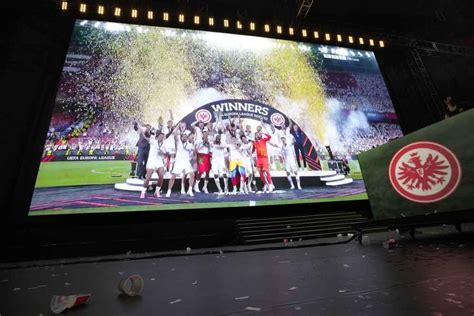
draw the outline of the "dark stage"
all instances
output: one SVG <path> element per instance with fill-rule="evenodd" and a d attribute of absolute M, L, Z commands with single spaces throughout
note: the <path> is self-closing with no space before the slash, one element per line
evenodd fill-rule
<path fill-rule="evenodd" d="M 154 197 L 152 192 L 147 194 L 146 199 L 139 199 L 140 192 L 127 192 L 115 190 L 112 185 L 98 185 L 51 188 L 41 188 L 35 189 L 31 206 L 31 211 L 37 211 L 50 209 L 59 211 L 63 209 L 73 209 L 97 207 L 144 206 L 158 206 L 162 204 L 169 204 L 227 202 L 282 200 L 305 199 L 313 199 L 347 197 L 365 192 L 365 188 L 362 180 L 354 180 L 354 182 L 340 187 L 321 186 L 303 187 L 303 190 L 290 190 L 287 183 L 283 186 L 277 187 L 274 192 L 266 194 L 262 192 L 252 193 L 247 195 L 243 194 L 231 195 L 217 195 L 211 191 L 210 194 L 196 193 L 194 197 L 180 194 L 179 190 L 181 185 L 181 181 L 177 181 L 175 185 L 175 190 L 169 198 L 164 197 L 166 192 L 162 193 L 162 197 L 158 198 Z"/>
<path fill-rule="evenodd" d="M 249 314 L 284 315 L 472 315 L 474 311 L 474 257 L 473 226 L 463 228 L 471 233 L 458 234 L 451 226 L 421 229 L 415 240 L 392 233 L 369 234 L 369 241 L 363 246 L 354 241 L 337 245 L 277 250 L 234 252 L 243 248 L 224 249 L 222 254 L 216 248 L 214 254 L 194 255 L 198 251 L 180 252 L 182 256 L 149 258 L 136 259 L 142 255 L 131 254 L 118 257 L 80 259 L 75 261 L 35 262 L 28 268 L 8 268 L 4 265 L 0 275 L 0 293 L 3 298 L 0 307 L 1 315 L 50 315 L 49 304 L 52 294 L 66 295 L 91 292 L 92 296 L 88 304 L 68 311 L 66 315 L 228 315 Z M 121 278 L 136 273 L 142 275 L 146 283 L 141 296 L 133 298 L 118 297 L 117 283 Z M 400 239 L 400 247 L 386 250 L 381 243 L 389 237 Z M 89 263 L 76 263 L 89 259 Z"/>

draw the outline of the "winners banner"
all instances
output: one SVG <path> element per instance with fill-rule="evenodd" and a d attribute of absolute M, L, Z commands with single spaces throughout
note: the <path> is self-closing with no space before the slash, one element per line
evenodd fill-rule
<path fill-rule="evenodd" d="M 374 218 L 379 219 L 396 218 L 443 212 L 467 210 L 474 208 L 474 150 L 469 135 L 474 135 L 474 109 L 415 132 L 376 148 L 358 155 L 359 160 Z"/>

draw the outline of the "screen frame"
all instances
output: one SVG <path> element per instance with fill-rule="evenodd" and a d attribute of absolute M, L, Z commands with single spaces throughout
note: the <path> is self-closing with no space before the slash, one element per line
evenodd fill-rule
<path fill-rule="evenodd" d="M 68 33 L 69 42 L 63 47 L 64 51 L 62 60 L 57 62 L 57 68 L 52 69 L 57 78 L 56 85 L 47 88 L 52 95 L 47 104 L 42 107 L 35 119 L 29 134 L 31 136 L 25 145 L 26 149 L 22 159 L 22 167 L 18 177 L 26 179 L 23 183 L 17 181 L 9 208 L 14 209 L 12 216 L 16 223 L 27 224 L 40 224 L 53 223 L 57 224 L 70 223 L 85 224 L 94 221 L 98 223 L 117 223 L 144 222 L 162 220 L 181 220 L 231 218 L 237 218 L 250 216 L 302 214 L 352 209 L 356 209 L 370 216 L 370 205 L 369 200 L 360 200 L 333 202 L 319 202 L 289 205 L 258 206 L 258 213 L 254 207 L 235 207 L 225 210 L 219 207 L 188 210 L 179 212 L 175 211 L 145 211 L 80 214 L 29 216 L 29 209 L 39 168 L 47 132 L 54 108 L 60 80 L 70 41 L 76 21 L 85 18 L 68 17 L 68 27 L 63 31 Z M 379 52 L 374 46 L 372 51 L 364 49 L 370 47 L 357 47 L 357 49 L 368 51 L 373 53 L 398 118 L 398 102 L 393 96 L 393 90 L 386 76 L 377 56 Z M 280 37 L 248 34 L 244 34 L 257 37 L 288 40 L 293 42 L 313 44 L 325 44 L 329 46 L 351 48 L 356 47 L 340 43 L 324 43 L 320 41 L 304 41 L 286 36 Z M 230 34 L 243 34 L 236 32 L 222 28 L 214 30 L 188 27 L 184 28 L 171 25 L 154 25 L 142 23 L 133 23 L 126 20 L 120 23 L 132 25 L 141 25 L 167 27 L 177 29 L 196 30 Z M 101 19 L 94 17 L 93 21 L 114 22 L 106 19 Z"/>

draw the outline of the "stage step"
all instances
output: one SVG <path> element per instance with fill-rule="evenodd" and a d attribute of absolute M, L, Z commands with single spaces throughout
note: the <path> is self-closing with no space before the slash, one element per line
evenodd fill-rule
<path fill-rule="evenodd" d="M 136 185 L 131 185 L 127 183 L 118 183 L 114 185 L 114 187 L 115 189 L 121 191 L 138 192 L 139 192 L 142 190 L 142 186 Z"/>
<path fill-rule="evenodd" d="M 255 244 L 281 242 L 285 239 L 294 241 L 331 237 L 341 234 L 354 233 L 352 226 L 358 224 L 366 222 L 368 219 L 360 214 L 355 212 L 330 213 L 282 217 L 266 218 L 249 218 L 241 219 L 236 222 L 241 238 L 245 244 Z"/>
<path fill-rule="evenodd" d="M 327 177 L 322 177 L 321 180 L 326 182 L 327 181 L 335 181 L 345 179 L 345 176 L 341 174 L 338 174 L 333 176 Z"/>
<path fill-rule="evenodd" d="M 312 170 L 308 171 L 299 171 L 298 173 L 301 178 L 301 183 L 303 187 L 308 186 L 321 186 L 325 184 L 319 180 L 324 177 L 329 177 L 338 176 L 335 171 L 330 170 L 328 171 L 319 171 Z M 143 185 L 144 180 L 133 177 L 129 177 L 125 183 L 116 184 L 115 189 L 122 191 L 129 191 L 133 192 L 140 191 Z M 271 171 L 271 175 L 275 182 L 276 188 L 284 188 L 286 189 L 288 185 L 286 171 Z M 152 176 L 150 183 L 150 185 L 156 185 L 158 178 L 156 171 Z M 163 177 L 165 181 L 163 186 L 167 186 L 167 181 L 171 178 L 171 174 L 168 172 L 166 172 Z M 209 181 L 209 187 L 212 192 L 218 189 L 215 188 L 214 181 Z M 255 174 L 257 181 L 259 181 L 259 174 L 257 171 Z M 181 176 L 177 176 L 178 181 L 181 181 Z"/>
<path fill-rule="evenodd" d="M 337 181 L 334 181 L 326 182 L 327 187 L 328 186 L 338 186 L 348 184 L 353 182 L 353 179 L 351 178 L 345 178 L 345 179 Z"/>

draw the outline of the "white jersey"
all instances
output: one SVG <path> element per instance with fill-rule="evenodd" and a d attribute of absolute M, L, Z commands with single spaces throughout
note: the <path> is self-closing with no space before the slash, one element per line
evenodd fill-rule
<path fill-rule="evenodd" d="M 194 145 L 185 141 L 184 145 L 179 138 L 176 142 L 176 155 L 174 164 L 172 172 L 174 174 L 189 173 L 193 173 L 194 169 L 191 163 L 191 161 L 193 154 Z"/>
<path fill-rule="evenodd" d="M 203 154 L 209 154 L 210 152 L 210 143 L 208 143 L 206 144 L 201 141 L 200 141 L 196 143 L 196 148 L 198 153 Z"/>
<path fill-rule="evenodd" d="M 284 159 L 285 170 L 288 172 L 296 172 L 297 170 L 296 164 L 297 164 L 296 160 L 296 156 L 293 144 L 289 143 L 286 143 L 288 144 L 282 146 L 281 153 L 281 154 Z"/>
<path fill-rule="evenodd" d="M 194 145 L 188 142 L 183 143 L 181 140 L 177 140 L 176 143 L 176 156 L 175 160 L 190 161 L 192 158 L 192 153 L 194 146 Z"/>
<path fill-rule="evenodd" d="M 147 169 L 152 169 L 156 170 L 160 168 L 164 167 L 163 158 L 163 143 L 158 143 L 157 139 L 153 137 L 149 139 L 150 147 L 147 163 L 146 166 Z"/>
<path fill-rule="evenodd" d="M 236 145 L 235 144 L 231 144 L 229 147 L 230 155 L 230 160 L 243 160 L 244 158 L 243 154 L 242 153 L 243 150 Z"/>
<path fill-rule="evenodd" d="M 212 150 L 212 161 L 220 161 L 220 160 L 224 161 L 226 153 L 226 150 L 227 146 L 223 145 L 213 145 Z"/>

